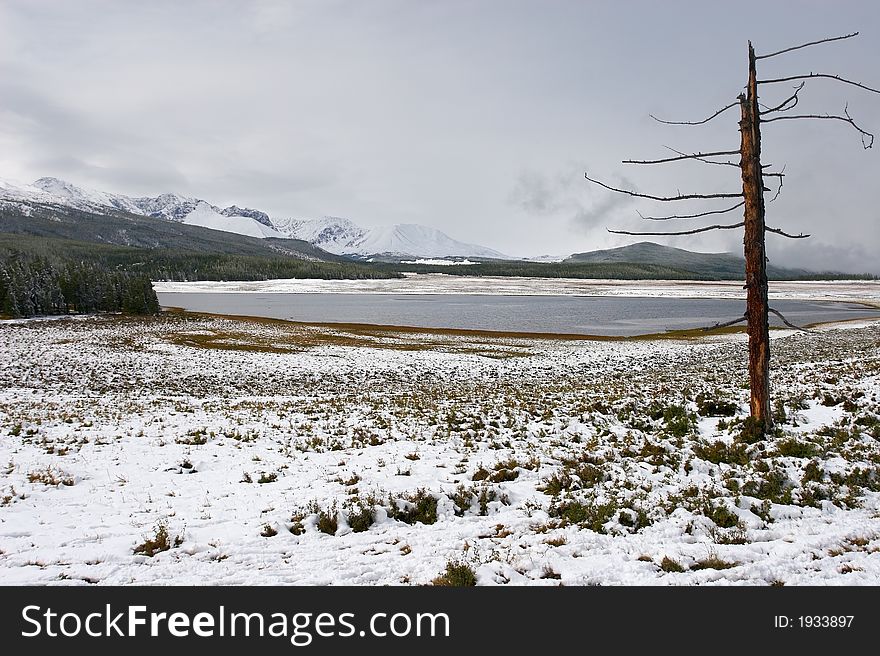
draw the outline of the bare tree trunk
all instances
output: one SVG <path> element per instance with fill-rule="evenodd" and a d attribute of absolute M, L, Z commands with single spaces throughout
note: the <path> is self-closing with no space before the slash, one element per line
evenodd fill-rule
<path fill-rule="evenodd" d="M 740 96 L 741 116 L 741 165 L 745 205 L 744 218 L 744 253 L 746 264 L 747 307 L 749 346 L 750 405 L 751 413 L 762 433 L 772 426 L 769 392 L 769 359 L 768 284 L 766 270 L 764 187 L 760 157 L 760 132 L 755 59 L 754 49 L 749 42 L 749 80 L 746 94 Z"/>

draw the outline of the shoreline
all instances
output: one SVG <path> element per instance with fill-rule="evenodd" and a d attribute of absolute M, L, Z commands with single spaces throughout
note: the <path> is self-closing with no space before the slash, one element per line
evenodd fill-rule
<path fill-rule="evenodd" d="M 434 327 L 424 327 L 348 322 L 309 322 L 258 316 L 194 311 L 174 306 L 162 306 L 162 312 L 171 315 L 184 315 L 199 318 L 210 318 L 276 325 L 286 325 L 297 328 L 315 328 L 366 335 L 382 333 L 389 337 L 398 334 L 414 335 L 418 334 L 476 338 L 566 341 L 599 341 L 622 342 L 661 340 L 694 339 L 724 335 L 746 334 L 744 326 L 736 326 L 684 329 L 633 335 L 602 335 L 567 333 L 507 331 Z M 802 327 L 810 331 L 817 328 L 828 329 L 848 327 L 852 324 L 880 322 L 880 318 L 860 317 L 849 319 L 806 324 Z M 770 330 L 786 334 L 798 331 L 785 327 L 770 326 Z"/>
<path fill-rule="evenodd" d="M 152 282 L 157 293 L 209 293 L 318 294 L 322 293 L 423 295 L 462 294 L 469 295 L 627 297 L 669 297 L 687 299 L 744 299 L 745 295 L 741 281 L 616 280 L 600 279 L 484 277 L 463 277 L 444 274 L 417 274 L 398 279 L 344 280 L 302 279 L 285 279 L 258 281 L 234 281 Z M 789 300 L 858 302 L 880 309 L 880 281 L 770 281 L 770 300 Z"/>

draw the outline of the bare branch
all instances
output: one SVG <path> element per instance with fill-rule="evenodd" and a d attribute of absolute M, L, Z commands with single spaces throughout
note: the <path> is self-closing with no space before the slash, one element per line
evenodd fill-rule
<path fill-rule="evenodd" d="M 767 226 L 765 226 L 765 231 L 780 235 L 788 238 L 795 239 L 801 239 L 808 238 L 812 235 L 801 233 L 797 235 L 790 234 L 785 232 L 780 229 Z"/>
<path fill-rule="evenodd" d="M 696 234 L 713 230 L 722 230 L 739 228 L 744 226 L 744 222 L 740 222 L 735 224 L 708 226 L 686 231 L 666 232 L 653 232 L 629 231 L 606 229 L 609 233 L 638 236 L 675 236 Z"/>
<path fill-rule="evenodd" d="M 704 159 L 698 156 L 693 158 L 703 163 L 717 165 L 721 165 L 732 166 L 740 169 L 740 165 L 741 164 L 729 161 L 720 162 Z M 669 146 L 663 146 L 666 148 L 680 155 L 685 155 L 687 154 L 673 148 Z M 741 152 L 738 150 L 736 151 L 729 154 L 738 154 Z"/>
<path fill-rule="evenodd" d="M 787 98 L 781 103 L 775 107 L 766 109 L 765 111 L 761 112 L 761 116 L 775 112 L 787 111 L 792 109 L 799 103 L 799 92 L 804 88 L 805 82 L 801 82 L 799 86 L 794 89 L 796 89 L 793 95 Z"/>
<path fill-rule="evenodd" d="M 778 199 L 780 195 L 783 188 L 784 182 L 784 177 L 779 177 L 779 185 L 773 197 L 767 202 L 771 203 Z"/>
<path fill-rule="evenodd" d="M 852 38 L 859 35 L 859 31 L 842 36 L 828 38 L 788 48 L 764 55 L 756 56 L 755 59 L 757 60 L 769 58 L 789 52 L 816 45 L 831 42 Z"/>
<path fill-rule="evenodd" d="M 874 140 L 874 135 L 858 126 L 849 114 L 847 105 L 844 110 L 845 116 L 833 115 L 800 115 L 780 116 L 769 119 L 762 119 L 762 123 L 767 123 L 782 120 L 805 119 L 832 120 L 842 121 L 851 125 L 854 129 L 860 133 L 861 140 L 864 148 L 868 149 L 872 148 Z"/>
<path fill-rule="evenodd" d="M 673 125 L 699 125 L 707 123 L 727 110 L 739 105 L 739 101 L 736 101 L 720 109 L 707 118 L 699 121 L 670 121 L 661 119 L 651 114 L 648 115 L 656 121 L 664 124 Z"/>
<path fill-rule="evenodd" d="M 778 317 L 787 326 L 794 329 L 809 333 L 814 332 L 804 328 L 796 325 L 787 320 L 787 319 L 782 313 L 777 310 L 773 308 L 768 308 L 768 312 L 772 313 Z"/>
<path fill-rule="evenodd" d="M 690 159 L 699 159 L 712 156 L 729 155 L 739 154 L 740 150 L 731 150 L 727 151 L 719 151 L 702 153 L 686 154 L 681 154 L 677 157 L 666 158 L 654 160 L 623 160 L 622 163 L 629 164 L 658 164 Z"/>
<path fill-rule="evenodd" d="M 644 198 L 663 202 L 697 199 L 734 198 L 742 198 L 742 192 L 734 193 L 700 194 L 681 194 L 677 196 L 669 197 L 662 197 L 639 193 L 628 190 L 616 188 L 608 185 L 602 182 L 591 178 L 585 172 L 585 179 L 611 191 L 626 194 L 635 197 Z"/>
<path fill-rule="evenodd" d="M 739 203 L 726 209 L 710 211 L 687 215 L 675 215 L 660 217 L 656 217 L 644 216 L 637 211 L 640 217 L 644 220 L 660 221 L 678 219 L 689 219 L 702 217 L 712 215 L 723 214 L 734 210 L 743 206 L 745 201 L 740 201 Z"/>
<path fill-rule="evenodd" d="M 745 322 L 749 319 L 746 313 L 742 317 L 729 321 L 722 323 L 717 323 L 711 326 L 707 326 L 700 329 L 703 331 L 710 331 L 716 329 L 730 326 Z"/>
<path fill-rule="evenodd" d="M 821 78 L 832 79 L 847 84 L 852 85 L 867 91 L 880 94 L 880 90 L 869 87 L 857 82 L 846 79 L 836 75 L 815 73 L 811 73 L 803 75 L 792 76 L 781 78 L 762 80 L 757 81 L 758 85 L 784 82 L 788 81 Z"/>

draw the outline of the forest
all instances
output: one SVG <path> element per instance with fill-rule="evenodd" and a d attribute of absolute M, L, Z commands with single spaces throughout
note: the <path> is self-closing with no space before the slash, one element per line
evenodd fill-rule
<path fill-rule="evenodd" d="M 107 269 L 94 262 L 73 260 L 68 258 L 39 255 L 20 251 L 4 250 L 0 252 L 0 315 L 13 318 L 104 311 L 132 314 L 153 314 L 159 311 L 158 301 L 149 277 L 143 273 Z"/>
<path fill-rule="evenodd" d="M 412 273 L 442 273 L 447 275 L 593 279 L 651 280 L 741 280 L 745 272 L 715 271 L 698 271 L 661 264 L 641 262 L 582 262 L 575 260 L 559 262 L 539 262 L 496 260 L 483 260 L 475 264 L 450 266 L 423 264 L 398 264 L 386 263 L 374 265 L 388 271 L 400 271 Z M 803 272 L 778 268 L 773 280 L 872 280 L 877 278 L 871 274 L 853 274 L 833 272 Z"/>

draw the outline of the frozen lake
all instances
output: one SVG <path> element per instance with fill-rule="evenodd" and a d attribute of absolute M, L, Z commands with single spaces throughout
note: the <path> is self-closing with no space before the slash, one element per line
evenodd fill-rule
<path fill-rule="evenodd" d="M 412 327 L 502 331 L 506 332 L 628 336 L 702 327 L 736 318 L 745 312 L 745 303 L 741 300 L 709 298 L 636 297 L 521 295 L 339 293 L 278 293 L 168 292 L 158 291 L 159 302 L 166 307 L 179 307 L 190 311 L 271 318 L 313 323 L 349 323 Z M 827 301 L 771 300 L 771 305 L 797 325 L 880 317 L 880 310 L 853 303 Z M 771 325 L 783 325 L 771 316 Z"/>

